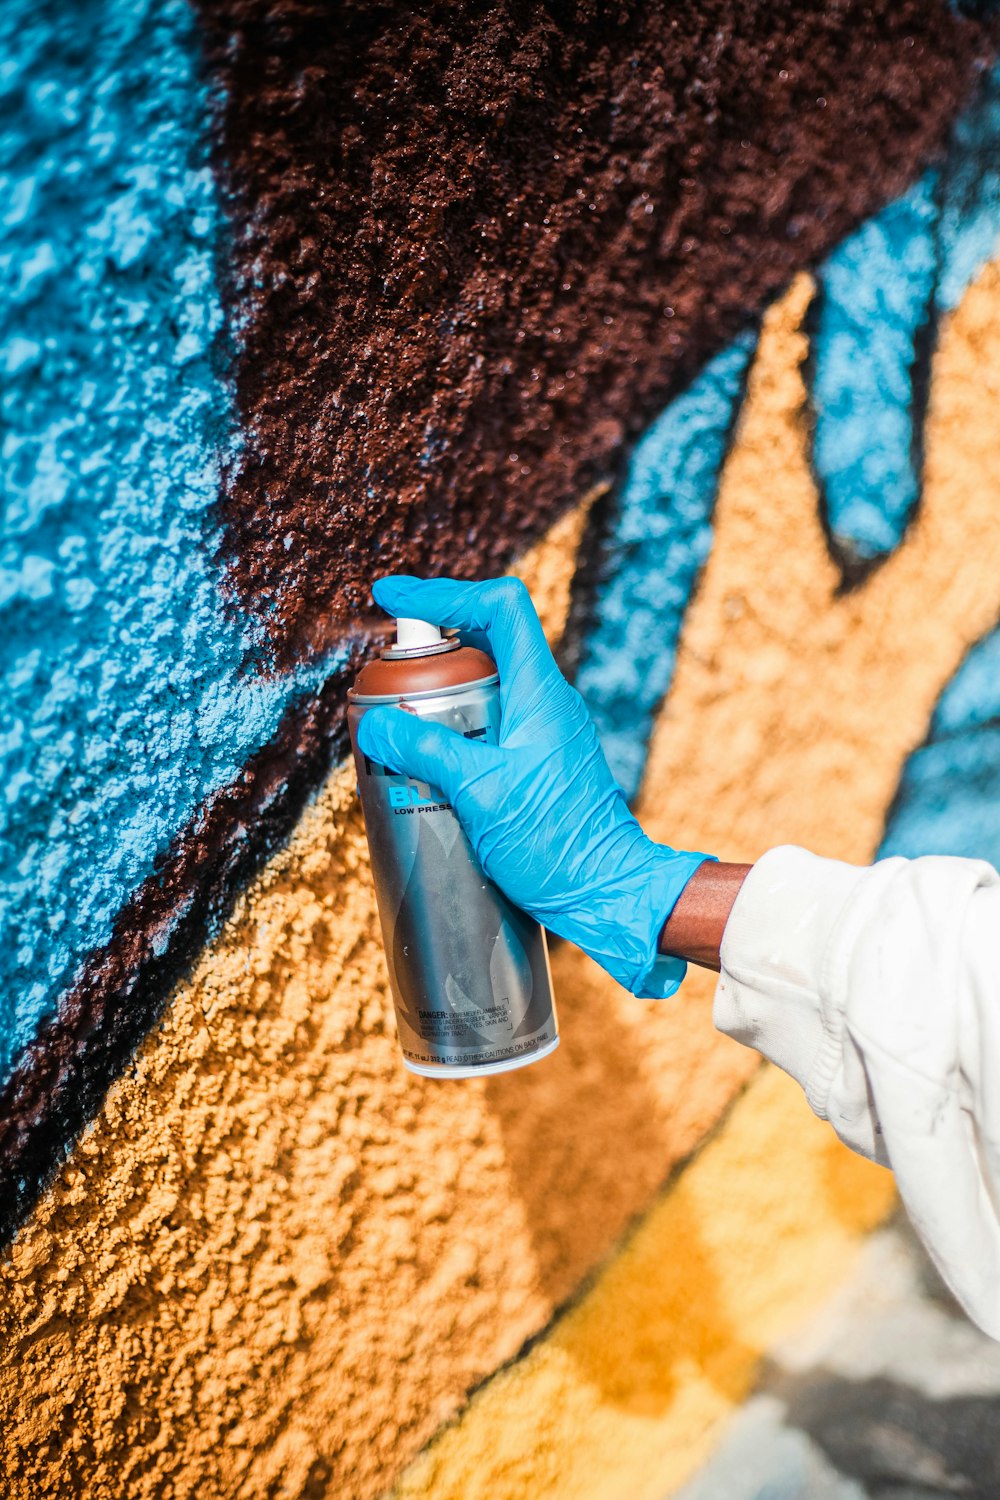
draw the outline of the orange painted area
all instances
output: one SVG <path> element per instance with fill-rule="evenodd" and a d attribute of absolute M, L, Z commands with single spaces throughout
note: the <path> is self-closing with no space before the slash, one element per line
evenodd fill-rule
<path fill-rule="evenodd" d="M 709 976 L 692 976 L 677 1003 L 634 1002 L 569 947 L 554 956 L 563 1043 L 549 1063 L 487 1081 L 447 1085 L 406 1075 L 396 1050 L 363 838 L 349 772 L 335 773 L 286 848 L 256 880 L 109 1098 L 0 1268 L 0 1449 L 11 1500 L 63 1493 L 101 1497 L 379 1496 L 478 1384 L 516 1353 L 607 1258 L 674 1168 L 706 1138 L 755 1069 L 755 1057 L 711 1032 Z M 800 279 L 769 314 L 719 501 L 716 544 L 685 629 L 675 685 L 655 733 L 640 810 L 654 836 L 740 858 L 785 838 L 861 861 L 871 856 L 905 755 L 922 738 L 933 701 L 968 646 L 1000 612 L 1000 440 L 1000 270 L 987 271 L 943 329 L 926 432 L 926 496 L 906 544 L 858 593 L 838 598 L 805 457 L 802 319 L 810 284 Z M 755 1355 L 788 1307 L 822 1296 L 854 1238 L 880 1209 L 821 1126 L 812 1131 L 801 1100 L 748 1114 L 740 1101 L 707 1176 L 689 1173 L 656 1211 L 671 1228 L 663 1240 L 637 1239 L 605 1277 L 615 1296 L 591 1322 L 563 1324 L 534 1353 L 578 1374 L 556 1385 L 580 1423 L 551 1432 L 550 1468 L 565 1463 L 564 1436 L 620 1411 L 642 1452 L 641 1484 L 668 1483 L 749 1380 Z M 557 635 L 579 546 L 580 516 L 566 521 L 525 565 Z M 658 1283 L 636 1246 L 667 1245 L 686 1279 Z M 499 1415 L 484 1424 L 514 1463 Z M 656 1372 L 665 1347 L 672 1350 L 667 1395 Z M 816 1242 L 794 1239 L 806 1217 L 818 1224 Z M 445 1496 L 462 1468 L 439 1470 Z M 746 1101 L 782 1085 L 761 1079 Z"/>

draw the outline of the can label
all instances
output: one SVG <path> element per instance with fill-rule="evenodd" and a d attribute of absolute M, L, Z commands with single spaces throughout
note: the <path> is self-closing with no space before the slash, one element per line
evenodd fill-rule
<path fill-rule="evenodd" d="M 544 932 L 538 923 L 513 906 L 483 871 L 453 810 L 436 787 L 392 772 L 356 752 L 358 778 L 402 1050 L 407 1060 L 424 1065 L 482 1065 L 507 1061 L 532 1053 L 555 1039 L 556 1026 Z M 499 692 L 495 683 L 476 683 L 411 704 L 420 717 L 442 723 L 471 739 L 496 744 L 499 725 Z M 352 704 L 349 711 L 353 741 L 364 706 Z"/>

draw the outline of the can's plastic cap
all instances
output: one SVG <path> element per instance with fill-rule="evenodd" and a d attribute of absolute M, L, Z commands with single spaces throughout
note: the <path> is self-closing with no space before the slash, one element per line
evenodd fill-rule
<path fill-rule="evenodd" d="M 396 622 L 397 646 L 402 649 L 410 650 L 439 645 L 442 641 L 442 636 L 438 627 L 425 621 L 413 618 L 398 618 Z"/>

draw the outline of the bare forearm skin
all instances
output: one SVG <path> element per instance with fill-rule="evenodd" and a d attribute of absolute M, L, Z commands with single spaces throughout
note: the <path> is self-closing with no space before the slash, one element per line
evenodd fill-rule
<path fill-rule="evenodd" d="M 725 927 L 739 891 L 752 866 L 748 864 L 722 863 L 707 861 L 699 867 L 682 892 L 674 908 L 662 929 L 658 945 L 660 951 L 716 971 L 720 970 L 720 948 Z"/>

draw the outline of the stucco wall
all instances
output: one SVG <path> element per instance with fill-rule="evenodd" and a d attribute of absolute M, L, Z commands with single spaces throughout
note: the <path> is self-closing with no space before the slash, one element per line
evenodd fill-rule
<path fill-rule="evenodd" d="M 784 839 L 853 860 L 936 849 L 1000 859 L 1000 507 L 1000 89 L 988 23 L 933 6 L 826 7 L 651 7 L 570 27 L 536 17 L 511 54 L 512 12 L 494 6 L 457 41 L 436 17 L 400 24 L 317 7 L 93 0 L 85 7 L 8 5 L 0 17 L 5 501 L 4 872 L 0 879 L 0 1218 L 0 1439 L 11 1495 L 380 1495 L 662 1495 L 684 1478 L 783 1322 L 834 1284 L 855 1242 L 891 1203 L 890 1179 L 843 1156 L 797 1097 L 709 1027 L 707 978 L 693 974 L 671 1007 L 633 1001 L 570 947 L 554 954 L 564 1043 L 548 1064 L 488 1082 L 446 1087 L 407 1076 L 398 1061 L 359 820 L 340 727 L 345 683 L 372 633 L 363 582 L 388 566 L 517 567 L 593 711 L 616 772 L 656 837 L 745 859 Z"/>

